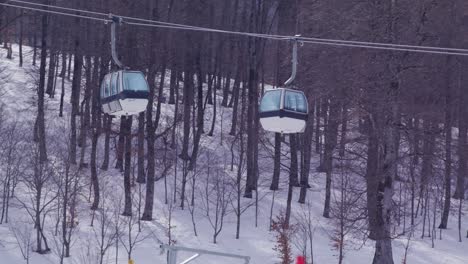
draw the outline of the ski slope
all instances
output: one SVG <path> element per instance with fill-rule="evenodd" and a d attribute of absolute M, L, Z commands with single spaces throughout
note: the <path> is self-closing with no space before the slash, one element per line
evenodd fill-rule
<path fill-rule="evenodd" d="M 269 231 L 269 217 L 273 194 L 269 189 L 269 178 L 272 172 L 272 160 L 267 147 L 261 146 L 259 163 L 261 175 L 259 192 L 258 223 L 255 227 L 255 206 L 249 207 L 241 218 L 241 226 L 240 239 L 235 239 L 236 218 L 231 205 L 217 244 L 212 244 L 213 230 L 201 205 L 207 168 L 222 170 L 230 177 L 235 177 L 236 169 L 230 172 L 230 150 L 232 137 L 228 135 L 230 128 L 231 110 L 222 108 L 219 104 L 217 122 L 214 137 L 202 136 L 199 166 L 205 168 L 197 172 L 197 197 L 194 217 L 196 224 L 198 236 L 194 235 L 191 215 L 188 209 L 180 210 L 180 198 L 173 205 L 171 220 L 172 238 L 178 245 L 250 256 L 253 264 L 280 263 L 273 248 L 275 244 L 274 234 Z M 24 68 L 18 67 L 17 46 L 14 46 L 14 60 L 6 60 L 6 50 L 0 50 L 0 101 L 4 107 L 4 115 L 10 119 L 17 119 L 30 133 L 35 117 L 36 84 L 38 80 L 38 69 L 31 66 L 31 49 L 25 48 L 26 55 Z M 334 221 L 321 217 L 323 206 L 325 185 L 324 174 L 315 172 L 319 159 L 314 155 L 310 180 L 312 187 L 308 192 L 307 205 L 301 205 L 297 203 L 299 191 L 295 189 L 293 201 L 293 223 L 296 216 L 311 209 L 314 228 L 313 252 L 315 264 L 338 263 L 337 252 L 334 248 L 331 239 L 336 226 Z M 440 240 L 438 235 L 433 249 L 430 237 L 421 239 L 421 231 L 418 225 L 415 230 L 409 246 L 407 263 L 414 264 L 436 263 L 445 264 L 468 264 L 468 242 L 464 237 L 462 243 L 458 242 L 457 217 L 455 210 L 450 217 L 449 229 L 444 231 Z M 164 179 L 156 182 L 154 217 L 152 222 L 142 222 L 140 237 L 142 241 L 138 243 L 132 255 L 135 264 L 166 264 L 166 255 L 160 253 L 159 244 L 168 242 L 167 231 L 170 210 L 164 202 Z M 95 263 L 97 251 L 95 234 L 90 224 L 92 215 L 87 202 L 84 200 L 79 203 L 78 226 L 74 235 L 71 258 L 65 259 L 64 263 Z M 53 98 L 46 98 L 47 139 L 50 145 L 58 142 L 56 136 L 60 134 L 59 130 L 68 126 L 70 109 L 69 101 L 71 81 L 66 81 L 64 118 L 58 118 L 60 78 L 57 82 L 57 95 Z M 369 240 L 363 241 L 355 237 L 348 237 L 345 243 L 345 257 L 343 263 L 371 263 L 374 251 L 374 242 Z M 18 264 L 26 263 L 8 224 L 1 224 L 0 229 L 0 263 Z M 99 179 L 106 202 L 109 206 L 123 197 L 123 175 L 117 170 L 111 169 L 107 172 L 99 171 Z M 37 264 L 59 263 L 59 259 L 54 250 L 54 221 L 46 221 L 46 227 L 52 250 L 51 254 L 43 255 L 31 253 L 30 263 Z M 275 193 L 274 216 L 286 207 L 286 173 L 282 174 L 281 190 Z M 402 263 L 408 239 L 407 234 L 393 240 L 394 263 Z M 110 247 L 104 263 L 127 263 L 127 256 L 124 247 L 120 244 L 117 257 L 115 246 Z M 9 219 L 11 224 L 29 220 L 26 213 L 13 199 Z M 203 256 L 190 263 L 199 264 L 236 264 L 242 261 Z M 163 125 L 171 119 L 174 110 L 173 106 L 163 104 Z M 205 119 L 205 130 L 210 129 L 212 111 L 209 105 Z M 174 181 L 174 168 L 167 177 L 168 186 Z M 182 162 L 178 162 L 178 181 L 181 181 Z M 16 196 L 24 195 L 21 184 L 17 189 Z M 103 137 L 100 137 L 98 155 L 102 152 Z M 272 140 L 272 134 L 262 135 L 264 141 Z M 144 191 L 144 187 L 137 184 L 133 189 L 134 193 L 138 193 L 140 187 Z M 191 195 L 192 190 L 189 182 L 187 188 L 187 195 Z M 180 262 L 184 257 L 188 258 L 192 254 L 180 254 Z M 169 200 L 172 200 L 174 190 L 169 190 Z M 458 206 L 458 201 L 452 201 L 454 211 Z M 161 166 L 157 166 L 156 177 L 160 175 Z M 157 153 L 161 151 L 161 144 L 157 142 Z M 463 215 L 463 223 L 468 223 L 468 217 Z M 254 202 L 241 198 L 244 204 Z M 115 121 L 113 126 L 117 129 L 119 121 Z M 298 249 L 293 246 L 294 253 L 299 254 Z M 86 179 L 89 172 L 85 169 L 84 174 Z M 461 228 L 464 236 L 467 227 Z M 109 168 L 113 168 L 114 157 Z M 103 161 L 99 156 L 98 165 Z M 206 153 L 214 153 L 209 158 Z"/>

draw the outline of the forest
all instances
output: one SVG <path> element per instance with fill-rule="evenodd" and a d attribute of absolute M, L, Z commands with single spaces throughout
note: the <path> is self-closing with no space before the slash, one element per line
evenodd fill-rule
<path fill-rule="evenodd" d="M 292 264 L 300 254 L 310 263 L 467 263 L 468 255 L 463 249 L 468 239 L 464 203 L 468 180 L 468 78 L 464 73 L 468 71 L 468 37 L 464 34 L 468 25 L 468 2 L 460 0 L 445 1 L 431 0 L 185 0 L 0 0 L 0 247 L 13 242 L 25 263 L 152 263 L 143 251 L 159 251 L 159 244 L 200 247 L 195 237 L 213 249 L 231 252 L 230 243 L 239 249 L 244 239 L 265 240 L 261 249 L 249 240 L 250 249 L 238 251 L 242 255 L 252 255 L 252 262 Z M 103 113 L 100 100 L 100 87 L 104 76 L 119 67 L 112 61 L 110 25 L 112 16 L 121 17 L 116 40 L 119 59 L 130 69 L 144 72 L 149 85 L 149 101 L 146 111 L 134 116 L 113 116 Z M 296 34 L 306 39 L 299 42 L 297 76 L 292 87 L 307 94 L 309 112 L 304 133 L 287 134 L 266 132 L 260 124 L 259 104 L 265 90 L 281 87 L 291 74 L 292 44 Z M 374 48 L 330 44 L 319 39 L 434 47 L 430 52 L 415 52 L 410 49 Z M 411 244 L 423 243 L 428 249 L 414 254 L 431 256 L 431 248 L 443 248 L 433 258 L 411 259 Z M 442 251 L 450 252 L 455 258 L 439 262 Z M 52 260 L 33 259 L 37 256 L 53 255 Z M 1 240 L 6 233 L 14 242 Z M 331 252 L 321 257 L 321 249 Z"/>

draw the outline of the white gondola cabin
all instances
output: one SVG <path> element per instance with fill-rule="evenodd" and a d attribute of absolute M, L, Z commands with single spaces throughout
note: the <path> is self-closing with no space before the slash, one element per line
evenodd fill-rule
<path fill-rule="evenodd" d="M 148 103 L 149 89 L 148 84 L 143 73 L 138 71 L 122 70 L 110 73 L 105 76 L 102 82 L 100 90 L 100 100 L 103 112 L 110 115 L 117 116 L 126 116 L 135 115 L 145 111 Z"/>
<path fill-rule="evenodd" d="M 260 122 L 265 131 L 287 134 L 296 133 L 303 133 L 305 129 L 307 118 L 308 120 L 308 102 L 305 94 L 301 91 L 283 88 L 277 88 L 279 89 L 268 90 L 265 92 L 261 100 L 260 108 L 259 112 Z"/>

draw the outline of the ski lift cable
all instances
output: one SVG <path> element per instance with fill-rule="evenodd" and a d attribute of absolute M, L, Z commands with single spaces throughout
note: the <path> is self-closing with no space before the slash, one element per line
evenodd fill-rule
<path fill-rule="evenodd" d="M 108 17 L 110 15 L 105 13 L 92 11 L 64 7 L 52 5 L 37 3 L 32 3 L 27 1 L 15 0 L 10 0 L 7 2 L 15 2 L 19 3 L 32 5 L 37 6 L 53 8 L 61 10 L 76 12 L 88 13 L 89 14 Z M 160 21 L 156 21 L 147 19 L 131 17 L 127 16 L 119 16 L 120 18 L 128 20 L 133 20 L 142 22 L 155 23 L 164 25 L 179 26 L 189 28 L 198 28 L 202 29 L 202 27 L 193 26 L 174 23 Z"/>
<path fill-rule="evenodd" d="M 139 26 L 153 26 L 158 25 L 157 28 L 163 28 L 189 30 L 216 33 L 243 35 L 253 37 L 265 38 L 277 40 L 289 40 L 292 38 L 288 36 L 283 36 L 264 34 L 259 33 L 239 32 L 208 28 L 187 25 L 174 23 L 137 18 L 126 16 L 120 16 L 116 15 L 114 16 L 127 20 L 133 20 L 137 21 L 148 22 L 146 23 L 129 22 L 125 21 L 126 24 L 134 25 Z M 78 15 L 70 13 L 64 13 L 56 11 L 51 13 L 65 15 L 70 15 L 82 18 L 93 18 L 97 20 L 101 20 L 105 22 L 112 22 L 108 17 L 115 15 L 109 14 L 96 12 L 78 9 L 55 6 L 37 3 L 32 3 L 24 1 L 16 0 L 8 0 L 11 2 L 15 2 L 56 9 L 74 12 L 87 13 L 93 15 L 102 16 L 107 18 L 102 18 L 89 17 L 82 15 Z M 11 7 L 22 8 L 35 11 L 47 11 L 43 9 L 27 7 L 9 4 L 4 4 L 0 3 L 0 5 L 3 5 Z M 155 23 L 153 24 L 146 24 L 148 23 Z"/>
<path fill-rule="evenodd" d="M 392 47 L 378 46 L 373 46 L 356 44 L 352 44 L 333 42 L 316 41 L 312 41 L 308 40 L 310 41 L 302 41 L 300 42 L 318 45 L 326 45 L 338 47 L 348 47 L 361 48 L 381 50 L 396 51 L 410 52 L 421 53 L 432 54 L 449 55 L 464 56 L 468 56 L 468 53 L 460 52 L 455 52 L 440 50 L 415 49 L 405 48 Z"/>
<path fill-rule="evenodd" d="M 268 34 L 264 34 L 244 32 L 232 31 L 200 27 L 168 22 L 158 21 L 127 16 L 118 16 L 124 19 L 150 23 L 153 24 L 158 24 L 177 27 L 177 29 L 200 29 L 197 31 L 203 31 L 216 33 L 239 34 L 247 35 L 253 37 L 261 37 L 279 40 L 291 40 L 291 36 Z M 301 37 L 296 38 L 300 41 L 309 41 L 332 42 L 348 44 L 361 45 L 383 46 L 388 47 L 404 48 L 417 49 L 436 50 L 458 52 L 468 52 L 468 49 L 423 46 L 400 44 L 369 42 L 360 41 L 344 40 L 310 37 Z M 14 2 L 58 9 L 70 11 L 80 12 L 108 17 L 108 14 L 93 11 L 77 9 L 44 4 L 36 3 L 32 3 L 27 1 L 17 0 L 9 0 L 9 2 Z M 130 24 L 142 26 L 149 26 L 145 24 L 129 23 Z"/>
<path fill-rule="evenodd" d="M 244 32 L 232 31 L 209 28 L 193 26 L 175 23 L 166 22 L 126 16 L 118 16 L 124 19 L 137 21 L 160 25 L 166 25 L 166 27 L 160 26 L 158 28 L 181 29 L 192 29 L 196 31 L 202 31 L 216 33 L 220 33 L 244 35 L 254 37 L 267 38 L 277 40 L 289 40 L 293 38 L 290 36 L 268 34 L 264 34 Z M 435 50 L 457 52 L 463 53 L 468 52 L 468 49 L 452 48 L 425 46 L 386 43 L 370 42 L 346 40 L 329 39 L 325 38 L 305 37 L 300 36 L 296 39 L 302 42 L 311 41 L 340 43 L 358 45 L 366 45 L 361 48 L 365 48 L 368 46 L 380 46 L 387 47 L 404 48 L 404 50 L 396 49 L 398 51 L 413 51 L 408 49 L 414 49 Z M 39 6 L 54 8 L 63 10 L 81 12 L 95 15 L 108 16 L 108 14 L 85 10 L 50 5 L 37 3 L 32 3 L 27 1 L 17 0 L 9 0 L 10 2 L 14 2 Z M 142 23 L 129 22 L 128 24 L 140 26 L 149 26 L 149 25 Z M 448 54 L 444 52 L 440 53 L 435 52 L 435 54 Z M 449 54 L 452 55 L 465 55 L 463 54 Z M 318 44 L 320 43 L 310 42 L 309 43 Z M 349 46 L 353 48 L 358 46 Z"/>
<path fill-rule="evenodd" d="M 293 39 L 293 37 L 285 36 L 279 36 L 257 33 L 243 32 L 214 29 L 206 28 L 192 27 L 188 27 L 176 25 L 177 26 L 169 25 L 164 25 L 152 24 L 132 22 L 127 22 L 125 23 L 129 25 L 140 26 L 151 27 L 171 29 L 176 29 L 183 30 L 204 32 L 211 33 L 221 33 L 225 34 L 238 35 L 250 37 L 254 37 L 267 39 L 278 40 L 285 40 L 289 41 L 289 40 Z"/>
<path fill-rule="evenodd" d="M 61 10 L 77 12 L 90 14 L 95 15 L 107 15 L 100 12 L 91 11 L 87 10 L 80 10 L 72 8 L 65 7 L 53 5 L 44 4 L 18 0 L 7 0 L 6 3 L 12 2 L 30 5 L 36 6 L 47 7 Z"/>
<path fill-rule="evenodd" d="M 252 37 L 256 37 L 267 38 L 277 40 L 288 40 L 292 38 L 289 36 L 283 36 L 266 34 L 245 32 L 240 32 L 209 28 L 200 27 L 181 24 L 159 21 L 152 20 L 132 17 L 126 16 L 114 15 L 117 17 L 121 18 L 125 20 L 131 20 L 143 22 L 147 22 L 146 23 L 128 22 L 124 22 L 127 24 L 139 26 L 151 26 L 147 23 L 151 23 L 154 25 L 162 25 L 158 28 L 171 28 L 176 27 L 176 29 L 182 29 L 207 32 L 231 34 L 244 35 Z M 9 0 L 10 2 L 14 2 L 31 5 L 52 8 L 68 11 L 86 13 L 93 15 L 102 16 L 108 18 L 110 14 L 103 13 L 92 11 L 77 9 L 44 4 L 27 2 L 28 1 L 14 0 Z"/>
<path fill-rule="evenodd" d="M 99 21 L 104 22 L 111 22 L 111 20 L 107 19 L 93 17 L 82 15 L 75 14 L 69 13 L 65 13 L 57 11 L 50 10 L 44 9 L 35 8 L 31 7 L 21 6 L 5 3 L 0 3 L 0 5 L 10 7 L 22 9 L 26 10 L 35 11 L 53 14 L 58 15 L 70 16 L 71 17 L 87 19 Z"/>
<path fill-rule="evenodd" d="M 451 48 L 424 46 L 420 46 L 396 44 L 356 41 L 351 41 L 330 39 L 307 37 L 288 36 L 280 35 L 256 33 L 233 31 L 209 28 L 192 26 L 181 24 L 158 21 L 132 17 L 115 15 L 118 17 L 128 20 L 124 22 L 130 25 L 181 30 L 186 30 L 202 32 L 227 34 L 238 35 L 275 40 L 287 40 L 285 41 L 296 40 L 305 44 L 328 45 L 339 47 L 351 47 L 373 49 L 395 51 L 417 52 L 422 53 L 447 55 L 468 56 L 468 49 Z M 78 12 L 89 15 L 82 15 L 65 12 L 44 9 L 6 3 L 0 3 L 0 5 L 16 8 L 61 15 L 93 20 L 107 23 L 111 21 L 108 14 L 80 9 L 61 7 L 18 0 L 9 0 L 9 2 L 14 2 L 50 8 L 67 11 Z M 133 22 L 131 21 L 140 21 L 146 23 Z M 96 16 L 103 16 L 103 18 L 95 17 Z"/>

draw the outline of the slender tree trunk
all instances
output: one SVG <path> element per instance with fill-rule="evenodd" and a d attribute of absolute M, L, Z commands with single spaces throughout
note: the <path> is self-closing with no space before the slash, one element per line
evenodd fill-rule
<path fill-rule="evenodd" d="M 177 71 L 173 68 L 175 68 L 175 66 L 171 69 L 170 82 L 170 89 L 169 104 L 175 104 L 175 90 L 177 78 Z"/>
<path fill-rule="evenodd" d="M 446 229 L 448 221 L 450 209 L 451 201 L 451 183 L 452 161 L 452 126 L 452 103 L 451 96 L 449 88 L 447 88 L 446 100 L 445 119 L 444 129 L 445 131 L 445 170 L 444 172 L 445 176 L 444 187 L 445 193 L 443 209 L 441 220 L 439 227 L 441 229 Z"/>
<path fill-rule="evenodd" d="M 97 148 L 99 133 L 98 129 L 95 128 L 93 134 L 92 138 L 91 155 L 90 165 L 91 167 L 91 177 L 93 189 L 93 193 L 94 197 L 92 207 L 91 205 L 91 210 L 96 210 L 98 207 L 100 198 L 99 183 L 98 179 L 96 166 Z"/>
<path fill-rule="evenodd" d="M 45 162 L 47 159 L 46 138 L 45 123 L 44 95 L 45 89 L 45 83 L 47 52 L 47 42 L 48 20 L 48 15 L 44 14 L 42 17 L 42 26 L 41 49 L 40 74 L 39 82 L 39 86 L 37 90 L 38 100 L 38 109 L 36 121 L 36 126 L 37 128 L 36 133 L 39 145 L 40 159 L 41 162 Z M 45 0 L 44 3 L 48 4 L 48 0 Z"/>
<path fill-rule="evenodd" d="M 101 166 L 101 169 L 107 172 L 109 164 L 110 148 L 110 137 L 112 122 L 113 117 L 108 115 L 105 115 L 104 121 L 105 120 L 104 124 L 105 138 L 104 147 L 103 162 Z"/>
<path fill-rule="evenodd" d="M 54 97 L 53 90 L 55 73 L 56 63 L 56 57 L 57 55 L 55 50 L 54 47 L 50 47 L 49 65 L 46 93 L 48 94 L 50 98 L 53 98 Z M 53 32 L 52 31 L 51 39 L 55 39 L 54 38 L 55 33 Z"/>
<path fill-rule="evenodd" d="M 298 149 L 297 144 L 298 139 L 296 134 L 291 134 L 289 135 L 290 145 L 290 149 L 291 161 L 289 170 L 290 184 L 294 187 L 299 187 L 298 174 L 298 157 L 297 153 Z"/>
<path fill-rule="evenodd" d="M 146 182 L 145 173 L 145 149 L 144 145 L 145 141 L 145 136 L 144 132 L 145 126 L 145 113 L 143 112 L 139 114 L 138 123 L 138 153 L 137 160 L 138 164 L 137 173 L 138 173 L 136 182 L 140 183 L 144 183 Z"/>
<path fill-rule="evenodd" d="M 145 205 L 144 211 L 142 216 L 142 220 L 147 221 L 151 221 L 153 218 L 154 191 L 155 173 L 155 152 L 154 148 L 155 140 L 155 131 L 154 127 L 152 113 L 153 115 L 153 108 L 155 88 L 155 74 L 153 69 L 149 74 L 150 91 L 149 96 L 149 102 L 147 107 L 146 114 L 147 146 L 148 157 L 147 166 L 147 171 Z"/>
<path fill-rule="evenodd" d="M 132 169 L 131 167 L 132 147 L 132 134 L 131 136 L 132 128 L 132 123 L 133 119 L 130 115 L 126 120 L 124 128 L 125 130 L 125 158 L 124 181 L 124 189 L 125 193 L 124 210 L 122 215 L 127 216 L 132 216 L 132 204 L 131 183 L 131 173 Z"/>
<path fill-rule="evenodd" d="M 203 84 L 202 75 L 203 75 L 201 67 L 201 54 L 199 53 L 197 57 L 197 78 L 198 82 L 197 89 L 197 122 L 196 131 L 194 139 L 192 155 L 188 167 L 188 171 L 192 171 L 196 165 L 196 161 L 198 156 L 200 141 L 204 128 L 204 120 L 203 97 Z"/>
<path fill-rule="evenodd" d="M 65 94 L 65 77 L 66 69 L 65 71 L 67 61 L 65 52 L 63 52 L 62 59 L 62 71 L 60 76 L 61 78 L 61 93 L 60 100 L 59 113 L 59 117 L 63 117 L 63 110 Z"/>
<path fill-rule="evenodd" d="M 24 22 L 23 21 L 24 12 L 22 9 L 21 11 L 20 25 L 19 40 L 19 66 L 22 67 L 23 67 L 23 30 L 24 32 L 23 27 Z"/>
<path fill-rule="evenodd" d="M 191 54 L 187 54 L 186 62 L 185 66 L 184 83 L 184 90 L 183 99 L 184 103 L 183 128 L 183 141 L 181 155 L 180 153 L 179 157 L 184 160 L 189 160 L 190 158 L 188 153 L 191 125 L 190 127 L 191 113 L 191 104 L 193 100 L 193 76 L 192 69 Z M 189 37 L 187 43 L 190 43 L 190 37 Z"/>
<path fill-rule="evenodd" d="M 282 135 L 279 133 L 275 133 L 275 138 L 274 159 L 274 166 L 272 182 L 270 187 L 270 191 L 271 190 L 275 191 L 279 189 L 279 185 L 281 166 L 281 149 Z"/>
<path fill-rule="evenodd" d="M 117 161 L 116 162 L 115 168 L 120 170 L 122 172 L 124 169 L 124 158 L 125 138 L 125 132 L 127 120 L 126 116 L 122 116 L 120 121 L 120 125 L 119 136 L 117 145 L 116 156 Z"/>
<path fill-rule="evenodd" d="M 78 38 L 75 42 L 75 50 L 76 50 L 74 62 L 73 78 L 71 96 L 71 103 L 72 107 L 71 114 L 71 124 L 70 128 L 71 130 L 70 135 L 71 133 L 70 140 L 70 159 L 73 165 L 77 163 L 77 129 L 76 118 L 79 113 L 79 104 L 80 92 L 82 73 L 83 59 L 81 55 Z"/>
<path fill-rule="evenodd" d="M 330 111 L 328 121 L 326 125 L 325 132 L 325 144 L 323 164 L 323 168 L 326 174 L 326 191 L 324 207 L 323 216 L 329 219 L 330 215 L 331 191 L 332 180 L 333 162 L 333 153 L 335 149 L 337 144 L 338 125 L 339 111 L 340 113 L 339 104 L 333 99 L 332 99 L 329 107 Z"/>
<path fill-rule="evenodd" d="M 151 221 L 153 218 L 155 180 L 155 133 L 156 129 L 155 124 L 153 121 L 153 114 L 155 90 L 156 74 L 156 69 L 153 60 L 156 58 L 155 43 L 153 40 L 150 47 L 151 51 L 148 62 L 149 66 L 148 80 L 149 86 L 149 96 L 148 105 L 146 110 L 147 154 L 147 164 L 145 205 L 141 220 L 146 221 Z M 176 104 L 176 109 L 174 118 L 174 124 L 176 123 L 177 109 L 178 102 L 174 102 L 173 94 L 176 87 L 177 78 L 176 73 L 175 66 L 171 70 L 171 80 L 170 87 L 171 97 L 169 101 Z M 159 1 L 150 1 L 151 18 L 158 20 L 159 19 L 158 12 L 158 5 Z M 155 40 L 158 36 L 156 31 L 152 31 L 151 35 L 151 39 Z M 161 74 L 162 80 L 165 75 L 166 67 L 164 66 Z M 161 98 L 158 97 L 158 109 L 160 106 Z M 163 90 L 163 83 L 161 83 L 160 90 Z M 167 180 L 165 176 L 164 180 L 166 185 Z M 166 205 L 167 203 L 167 190 L 166 192 Z M 162 63 L 165 65 L 165 61 Z"/>
<path fill-rule="evenodd" d="M 33 54 L 32 65 L 35 66 L 36 66 L 37 54 L 37 35 L 36 31 L 34 31 L 33 38 Z M 37 19 L 34 19 L 34 22 L 36 22 L 35 20 Z"/>
<path fill-rule="evenodd" d="M 257 173 L 256 169 L 257 158 L 255 154 L 258 147 L 258 131 L 254 122 L 258 122 L 256 112 L 258 105 L 258 81 L 257 58 L 257 39 L 249 39 L 249 52 L 250 56 L 249 69 L 248 92 L 248 100 L 247 123 L 247 177 L 244 197 L 248 198 L 252 198 L 252 192 L 256 189 Z M 254 10 L 252 11 L 251 18 L 251 25 L 253 22 Z"/>
<path fill-rule="evenodd" d="M 306 200 L 307 190 L 310 188 L 309 181 L 310 166 L 312 154 L 312 143 L 314 123 L 313 120 L 313 111 L 309 115 L 309 119 L 307 122 L 305 132 L 303 136 L 303 141 L 302 148 L 303 152 L 302 157 L 302 166 L 300 184 L 301 188 L 298 203 L 304 204 Z M 313 102 L 309 103 L 309 109 L 313 109 Z"/>
<path fill-rule="evenodd" d="M 466 117 L 468 113 L 466 106 L 468 101 L 464 86 L 460 84 L 460 94 L 461 100 L 459 104 L 459 115 L 458 122 L 459 132 L 457 149 L 458 159 L 457 178 L 455 192 L 452 198 L 459 199 L 465 199 L 465 180 L 467 176 L 467 144 L 467 140 L 468 122 Z"/>

